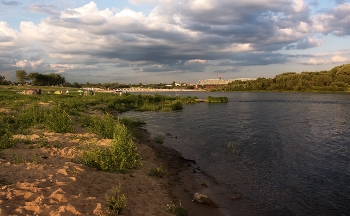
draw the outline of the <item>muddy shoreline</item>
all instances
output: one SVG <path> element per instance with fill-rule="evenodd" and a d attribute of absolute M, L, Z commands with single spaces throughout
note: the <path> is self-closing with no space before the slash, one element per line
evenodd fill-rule
<path fill-rule="evenodd" d="M 168 187 L 169 194 L 174 203 L 178 204 L 180 202 L 184 209 L 190 209 L 189 214 L 191 216 L 223 216 L 227 215 L 222 210 L 218 202 L 219 208 L 216 207 L 198 203 L 193 201 L 193 197 L 196 192 L 203 193 L 203 194 L 210 193 L 211 188 L 208 188 L 208 185 L 204 185 L 203 182 L 213 185 L 217 185 L 216 179 L 202 172 L 199 167 L 196 166 L 196 162 L 192 160 L 184 158 L 180 153 L 175 150 L 148 139 L 149 135 L 146 129 L 140 128 L 141 134 L 137 137 L 140 143 L 148 146 L 154 150 L 158 158 L 162 160 L 167 171 L 166 177 L 168 181 Z"/>

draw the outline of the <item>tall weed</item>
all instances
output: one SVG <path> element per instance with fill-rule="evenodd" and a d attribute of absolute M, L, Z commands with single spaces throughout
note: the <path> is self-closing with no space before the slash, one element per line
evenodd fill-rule
<path fill-rule="evenodd" d="M 125 125 L 122 124 L 117 121 L 114 121 L 113 134 L 113 139 L 110 146 L 106 147 L 93 146 L 84 150 L 82 155 L 82 159 L 83 163 L 89 166 L 95 167 L 103 171 L 114 172 L 123 172 L 129 169 L 135 168 L 139 165 L 138 158 L 138 153 L 136 147 L 134 143 L 134 138 Z"/>
<path fill-rule="evenodd" d="M 12 140 L 13 134 L 8 123 L 0 122 L 0 150 L 3 149 L 14 147 L 15 143 L 13 139 Z"/>
<path fill-rule="evenodd" d="M 46 128 L 54 132 L 60 133 L 73 132 L 74 130 L 74 123 L 69 114 L 63 109 L 59 106 L 55 106 L 49 110 L 45 113 L 45 124 Z"/>

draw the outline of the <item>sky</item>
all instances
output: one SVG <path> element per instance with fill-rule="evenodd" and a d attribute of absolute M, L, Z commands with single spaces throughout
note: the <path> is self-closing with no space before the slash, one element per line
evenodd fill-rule
<path fill-rule="evenodd" d="M 97 0 L 93 1 L 79 0 L 0 0 L 0 74 L 8 80 L 17 81 L 15 70 L 26 70 L 27 73 L 36 72 L 44 74 L 51 73 L 58 73 L 71 83 L 99 83 L 146 84 L 179 82 L 196 83 L 201 79 L 216 79 L 221 75 L 224 79 L 272 77 L 285 72 L 311 72 L 329 70 L 337 66 L 350 63 L 350 0 L 165 0 Z"/>

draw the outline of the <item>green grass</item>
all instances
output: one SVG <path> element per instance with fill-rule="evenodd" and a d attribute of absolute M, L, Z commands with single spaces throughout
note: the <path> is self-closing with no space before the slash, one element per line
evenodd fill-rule
<path fill-rule="evenodd" d="M 69 88 L 70 95 L 61 95 L 47 94 L 47 91 L 66 90 L 60 87 L 41 87 L 43 94 L 39 95 L 25 95 L 17 93 L 29 87 L 22 86 L 0 86 L 0 150 L 14 147 L 17 141 L 26 144 L 32 148 L 36 147 L 45 148 L 53 147 L 58 148 L 62 146 L 59 142 L 49 143 L 48 139 L 44 136 L 44 132 L 67 133 L 74 133 L 76 124 L 87 128 L 90 132 L 98 135 L 102 138 L 111 139 L 110 145 L 106 146 L 99 146 L 95 143 L 91 143 L 87 145 L 81 144 L 83 151 L 80 162 L 107 172 L 126 172 L 127 170 L 136 168 L 140 165 L 138 152 L 135 143 L 135 128 L 146 123 L 142 120 L 133 120 L 126 118 L 118 118 L 110 113 L 122 112 L 131 110 L 142 111 L 167 111 L 182 110 L 185 104 L 191 104 L 196 103 L 196 97 L 186 97 L 158 95 L 124 94 L 120 96 L 115 94 L 103 93 L 96 92 L 94 96 L 88 95 L 81 96 L 76 91 L 79 89 Z M 14 140 L 13 136 L 17 134 L 32 134 L 34 130 L 40 130 L 41 135 L 37 146 L 31 140 Z M 154 138 L 157 143 L 163 143 L 164 137 L 160 135 Z M 15 163 L 20 163 L 22 158 L 18 155 L 14 155 L 13 159 Z M 38 158 L 34 155 L 33 162 L 39 162 Z M 156 175 L 161 175 L 160 170 L 155 170 Z"/>
<path fill-rule="evenodd" d="M 25 163 L 25 160 L 18 154 L 14 154 L 13 157 L 13 163 L 16 164 Z"/>
<path fill-rule="evenodd" d="M 103 171 L 114 172 L 124 172 L 128 169 L 132 169 L 138 167 L 139 163 L 138 158 L 138 153 L 134 142 L 134 138 L 131 133 L 126 126 L 122 124 L 117 121 L 113 121 L 113 127 L 111 133 L 113 134 L 113 138 L 109 146 L 103 147 L 92 145 L 88 146 L 83 152 L 82 159 L 83 163 L 89 166 L 95 167 Z"/>
<path fill-rule="evenodd" d="M 168 204 L 167 207 L 168 212 L 169 212 L 176 215 L 177 216 L 188 216 L 188 214 L 190 210 L 189 208 L 188 210 L 183 208 L 181 202 L 177 205 L 173 203 L 172 202 L 169 206 Z"/>
<path fill-rule="evenodd" d="M 154 137 L 155 142 L 161 144 L 164 142 L 164 136 L 160 135 L 156 135 L 158 136 Z"/>
<path fill-rule="evenodd" d="M 157 167 L 157 168 L 150 169 L 149 176 L 159 177 L 162 178 L 164 174 L 164 172 L 162 168 L 161 167 Z"/>
<path fill-rule="evenodd" d="M 210 103 L 228 103 L 228 98 L 226 97 L 216 97 L 208 96 L 207 98 L 207 102 Z"/>

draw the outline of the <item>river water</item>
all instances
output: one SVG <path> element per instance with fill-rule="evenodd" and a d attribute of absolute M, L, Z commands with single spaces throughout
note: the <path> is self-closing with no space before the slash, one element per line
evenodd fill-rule
<path fill-rule="evenodd" d="M 205 100 L 208 95 L 215 96 L 226 96 L 230 101 L 226 104 L 213 104 L 203 103 L 192 105 L 186 105 L 183 110 L 171 112 L 128 112 L 122 115 L 134 118 L 140 118 L 148 123 L 144 126 L 151 134 L 151 138 L 162 134 L 165 138 L 163 144 L 177 150 L 187 159 L 195 160 L 197 165 L 202 171 L 215 178 L 222 189 L 217 192 L 217 197 L 229 197 L 236 192 L 242 194 L 242 199 L 235 201 L 228 199 L 222 203 L 222 208 L 227 215 L 350 215 L 350 94 L 344 93 L 293 93 L 249 92 L 170 92 L 161 94 L 184 96 L 196 96 Z"/>

